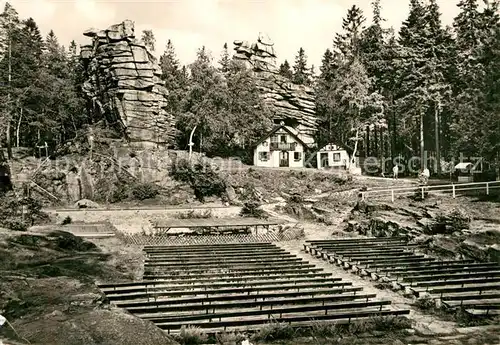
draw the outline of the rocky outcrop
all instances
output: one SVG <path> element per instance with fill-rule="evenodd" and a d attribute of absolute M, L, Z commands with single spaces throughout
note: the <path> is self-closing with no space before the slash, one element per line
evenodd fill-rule
<path fill-rule="evenodd" d="M 295 128 L 301 136 L 301 139 L 308 144 L 313 144 L 312 138 L 317 130 L 317 121 L 315 113 L 315 98 L 313 89 L 305 86 L 294 84 L 284 77 L 274 72 L 265 71 L 255 72 L 258 87 L 261 93 L 261 97 L 273 115 L 273 118 L 278 121 L 282 121 L 293 120 L 298 122 Z"/>
<path fill-rule="evenodd" d="M 88 29 L 84 34 L 92 39 L 92 45 L 81 46 L 81 56 L 88 78 L 84 84 L 84 92 L 92 103 L 93 110 L 124 133 L 128 140 L 136 146 L 168 145 L 173 139 L 173 118 L 166 110 L 168 92 L 161 78 L 161 71 L 154 56 L 148 52 L 147 48 L 135 38 L 134 23 L 128 19 L 120 24 L 114 25 L 105 30 Z"/>
<path fill-rule="evenodd" d="M 235 41 L 234 43 L 236 52 L 233 58 L 245 61 L 253 70 L 261 96 L 268 108 L 271 112 L 275 121 L 292 121 L 302 140 L 309 144 L 313 144 L 313 137 L 317 127 L 317 122 L 315 114 L 315 99 L 314 90 L 309 87 L 292 83 L 289 79 L 278 74 L 276 66 L 276 56 L 274 50 L 274 45 L 269 38 L 260 34 L 257 42 L 253 43 L 246 41 Z"/>

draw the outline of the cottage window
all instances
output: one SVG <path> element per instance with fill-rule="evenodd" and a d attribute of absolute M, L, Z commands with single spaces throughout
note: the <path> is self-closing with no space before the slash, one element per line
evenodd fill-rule
<path fill-rule="evenodd" d="M 333 153 L 333 161 L 335 162 L 339 162 L 341 161 L 341 157 L 340 153 Z"/>
<path fill-rule="evenodd" d="M 301 152 L 294 152 L 294 161 L 300 161 L 301 159 Z"/>
<path fill-rule="evenodd" d="M 259 160 L 264 161 L 268 161 L 269 159 L 269 152 L 259 152 Z"/>
<path fill-rule="evenodd" d="M 273 143 L 277 143 L 278 141 L 278 136 L 274 135 L 272 136 L 271 137 L 271 142 Z"/>
<path fill-rule="evenodd" d="M 282 143 L 286 143 L 287 141 L 287 136 L 285 135 L 281 135 L 280 138 L 280 142 Z"/>

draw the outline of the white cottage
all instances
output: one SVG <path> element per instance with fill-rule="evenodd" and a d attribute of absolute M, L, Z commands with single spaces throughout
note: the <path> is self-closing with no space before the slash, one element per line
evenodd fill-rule
<path fill-rule="evenodd" d="M 296 131 L 291 127 L 282 124 L 276 127 L 258 142 L 254 150 L 254 165 L 261 167 L 304 167 L 305 155 L 308 147 L 299 137 Z"/>
<path fill-rule="evenodd" d="M 338 168 L 342 168 L 346 169 L 349 165 L 350 156 L 349 156 L 348 152 L 337 145 L 333 144 L 328 144 L 317 152 L 317 165 L 318 169 Z"/>

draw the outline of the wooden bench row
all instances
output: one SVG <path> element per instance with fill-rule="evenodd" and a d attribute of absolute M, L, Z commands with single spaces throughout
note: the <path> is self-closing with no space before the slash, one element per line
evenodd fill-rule
<path fill-rule="evenodd" d="M 179 330 L 184 326 L 195 326 L 204 329 L 220 329 L 225 331 L 230 327 L 246 327 L 254 325 L 260 325 L 267 324 L 272 318 L 273 322 L 290 324 L 302 322 L 333 321 L 337 323 L 350 323 L 355 320 L 363 318 L 372 318 L 388 316 L 399 316 L 408 315 L 410 311 L 408 310 L 384 310 L 382 311 L 374 310 L 372 311 L 342 312 L 341 313 L 322 315 L 316 315 L 313 317 L 309 315 L 297 316 L 285 316 L 273 315 L 269 314 L 266 318 L 256 318 L 240 320 L 236 320 L 216 322 L 195 322 L 183 323 L 179 322 L 175 323 L 154 323 L 160 328 L 165 330 L 169 333 L 173 331 Z"/>
<path fill-rule="evenodd" d="M 174 276 L 169 279 L 146 280 L 138 281 L 124 282 L 112 284 L 106 283 L 101 283 L 97 286 L 104 291 L 110 291 L 138 287 L 152 287 L 163 284 L 211 284 L 217 282 L 242 282 L 262 279 L 271 280 L 282 280 L 286 281 L 293 280 L 297 278 L 312 279 L 331 277 L 333 273 L 311 273 L 299 270 L 297 273 L 291 273 L 283 274 L 280 272 L 271 272 L 268 274 L 261 274 L 258 272 L 240 276 L 236 274 L 206 274 L 198 276 L 188 275 Z M 332 279 L 340 279 L 338 278 L 329 278 Z"/>
<path fill-rule="evenodd" d="M 158 266 L 175 267 L 182 267 L 197 266 L 202 265 L 204 266 L 226 264 L 224 265 L 235 265 L 244 263 L 253 264 L 265 264 L 263 263 L 277 264 L 291 262 L 298 262 L 303 260 L 291 254 L 286 256 L 268 257 L 261 257 L 257 256 L 250 258 L 238 258 L 226 259 L 222 258 L 218 259 L 210 259 L 195 261 L 166 261 L 162 260 L 154 261 L 146 260 L 144 263 L 145 266 L 153 266 L 160 267 Z"/>
<path fill-rule="evenodd" d="M 297 284 L 286 284 L 266 286 L 226 287 L 228 288 L 209 289 L 208 286 L 197 290 L 193 289 L 151 290 L 153 291 L 130 293 L 107 293 L 106 295 L 108 299 L 112 301 L 121 300 L 143 299 L 165 297 L 194 296 L 207 296 L 232 294 L 245 293 L 249 295 L 253 294 L 257 296 L 262 292 L 269 291 L 280 291 L 295 290 L 298 292 L 311 289 L 338 288 L 343 291 L 344 287 L 352 285 L 352 282 L 344 282 L 325 282 Z"/>
<path fill-rule="evenodd" d="M 206 272 L 211 270 L 216 271 L 222 271 L 227 270 L 231 272 L 248 272 L 266 268 L 272 270 L 295 268 L 301 267 L 306 268 L 312 268 L 315 266 L 302 261 L 292 261 L 288 262 L 283 262 L 275 263 L 271 262 L 265 263 L 255 263 L 247 265 L 243 264 L 231 265 L 225 265 L 222 263 L 218 264 L 204 265 L 191 266 L 189 272 L 192 273 L 199 273 Z M 185 266 L 175 267 L 151 266 L 145 265 L 145 277 L 147 273 L 153 272 L 153 274 L 167 272 L 185 272 L 187 271 Z"/>
<path fill-rule="evenodd" d="M 276 306 L 311 304 L 324 304 L 328 302 L 350 301 L 361 300 L 368 300 L 376 297 L 376 294 L 356 294 L 355 290 L 354 292 L 327 296 L 313 296 L 284 298 L 275 300 L 259 300 L 255 301 L 254 299 L 248 300 L 243 299 L 238 301 L 231 301 L 231 303 L 213 302 L 208 305 L 206 304 L 202 305 L 198 303 L 185 304 L 181 305 L 157 304 L 153 306 L 131 307 L 127 308 L 129 312 L 133 313 L 139 316 L 143 314 L 178 312 L 182 312 L 186 311 L 190 312 L 199 311 L 215 313 L 216 310 L 255 308 L 262 308 L 267 307 L 271 309 Z"/>
<path fill-rule="evenodd" d="M 473 301 L 473 297 L 492 291 L 500 291 L 500 266 L 496 263 L 477 263 L 471 260 L 458 260 L 440 261 L 434 258 L 430 258 L 407 249 L 391 247 L 398 241 L 389 241 L 391 244 L 384 248 L 382 246 L 383 241 L 379 239 L 368 239 L 359 242 L 363 247 L 355 247 L 350 244 L 346 246 L 344 241 L 335 241 L 309 242 L 304 245 L 304 249 L 313 255 L 362 274 L 369 274 L 375 279 L 381 278 L 396 282 L 402 288 L 413 292 L 416 296 L 420 296 L 424 293 L 436 296 L 445 302 L 446 296 L 452 294 L 460 294 L 466 300 Z M 475 303 L 480 306 L 490 304 L 494 307 L 496 302 L 488 300 L 488 302 Z M 457 300 L 450 303 L 451 306 L 463 302 L 459 296 Z M 473 309 L 474 303 L 468 301 L 468 306 Z"/>
<path fill-rule="evenodd" d="M 199 270 L 188 271 L 182 270 L 173 272 L 173 271 L 167 273 L 157 272 L 145 272 L 144 277 L 148 279 L 173 279 L 181 277 L 207 277 L 226 276 L 241 277 L 253 275 L 265 275 L 278 274 L 301 273 L 305 274 L 309 272 L 316 273 L 320 273 L 324 270 L 313 265 L 294 265 L 286 267 L 274 267 L 258 268 L 235 270 L 224 270 L 226 269 L 208 271 L 203 269 Z"/>
<path fill-rule="evenodd" d="M 208 283 L 205 281 L 193 281 L 186 283 L 170 282 L 170 281 L 163 283 L 144 285 L 140 286 L 112 288 L 101 288 L 105 293 L 114 294 L 138 292 L 146 292 L 160 290 L 185 289 L 198 288 L 213 289 L 229 287 L 242 287 L 253 286 L 270 285 L 291 284 L 295 284 L 311 282 L 337 282 L 341 281 L 341 278 L 332 278 L 314 277 L 316 278 L 307 277 L 299 279 L 281 279 L 281 277 L 275 277 L 278 279 L 267 279 L 267 277 L 260 277 L 260 279 L 246 279 L 235 282 L 228 282 L 221 280 L 212 281 Z"/>
<path fill-rule="evenodd" d="M 219 321 L 225 318 L 239 318 L 255 316 L 261 316 L 265 315 L 269 318 L 273 315 L 279 315 L 280 319 L 285 314 L 304 313 L 322 311 L 327 315 L 329 311 L 347 309 L 361 310 L 365 308 L 374 307 L 382 311 L 384 306 L 390 305 L 391 301 L 381 301 L 341 302 L 309 305 L 303 306 L 294 306 L 283 308 L 256 310 L 230 311 L 211 313 L 202 313 L 190 315 L 183 315 L 175 316 L 171 315 L 167 316 L 155 316 L 144 318 L 155 323 L 168 323 L 194 321 L 204 320 L 208 320 L 208 322 L 219 319 Z"/>
<path fill-rule="evenodd" d="M 193 304 L 197 303 L 201 305 L 210 305 L 215 302 L 222 302 L 250 300 L 259 301 L 297 297 L 308 297 L 313 298 L 316 296 L 350 293 L 362 291 L 363 287 L 349 287 L 341 289 L 317 289 L 310 291 L 293 291 L 269 293 L 269 292 L 251 295 L 247 293 L 243 294 L 207 296 L 195 296 L 184 298 L 154 299 L 154 298 L 144 301 L 136 301 L 130 300 L 116 301 L 115 304 L 123 308 L 153 306 Z"/>
<path fill-rule="evenodd" d="M 268 249 L 257 252 L 242 252 L 238 251 L 234 252 L 219 253 L 215 252 L 202 253 L 190 254 L 160 254 L 148 255 L 146 256 L 147 260 L 172 260 L 170 259 L 178 260 L 182 260 L 186 261 L 194 259 L 215 258 L 223 258 L 246 257 L 253 257 L 258 256 L 265 257 L 270 256 L 287 255 L 288 253 L 284 250 Z"/>
<path fill-rule="evenodd" d="M 144 246 L 143 251 L 149 254 L 154 253 L 166 253 L 203 252 L 218 251 L 216 252 L 232 251 L 236 249 L 251 250 L 265 249 L 272 248 L 278 248 L 270 243 L 231 243 L 229 244 L 221 244 L 199 245 L 187 245 L 165 246 Z"/>

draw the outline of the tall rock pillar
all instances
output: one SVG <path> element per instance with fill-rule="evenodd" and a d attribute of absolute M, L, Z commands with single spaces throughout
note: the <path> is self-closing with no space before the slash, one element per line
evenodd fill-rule
<path fill-rule="evenodd" d="M 134 23 L 128 19 L 123 22 L 112 26 L 105 30 L 90 29 L 85 32 L 85 36 L 92 38 L 92 44 L 82 46 L 80 55 L 85 69 L 87 79 L 84 85 L 84 91 L 90 101 L 93 112 L 123 133 L 132 146 L 147 147 L 168 146 L 173 143 L 174 133 L 174 117 L 166 111 L 168 91 L 160 77 L 161 71 L 154 56 L 150 53 L 144 45 L 135 38 Z"/>

